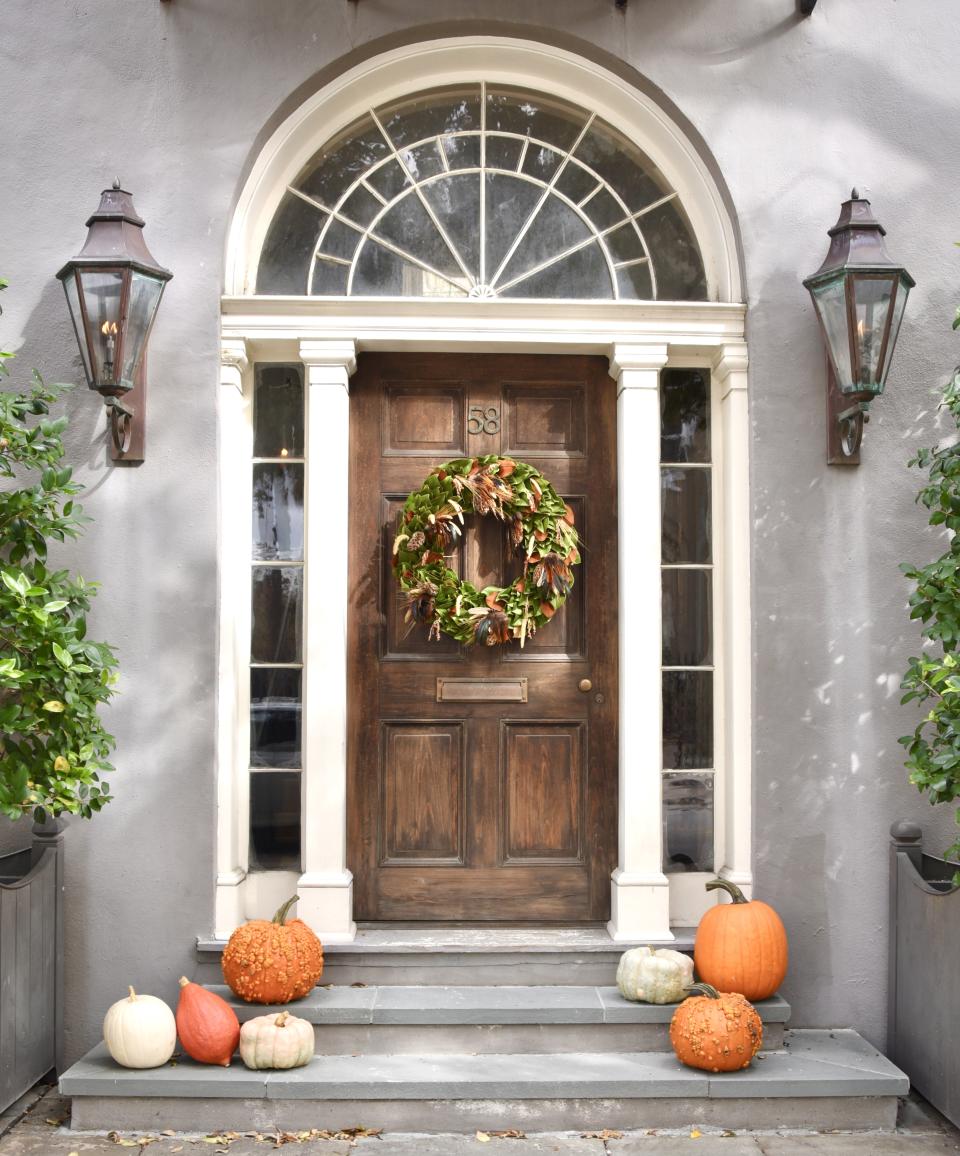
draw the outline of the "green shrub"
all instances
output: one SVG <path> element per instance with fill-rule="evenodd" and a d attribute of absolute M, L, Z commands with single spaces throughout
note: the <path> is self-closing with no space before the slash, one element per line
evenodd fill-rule
<path fill-rule="evenodd" d="M 14 819 L 31 812 L 37 820 L 67 812 L 89 817 L 112 798 L 102 776 L 113 768 L 107 760 L 115 744 L 99 718 L 99 707 L 112 696 L 116 662 L 111 646 L 86 639 L 86 616 L 98 585 L 47 565 L 48 544 L 76 537 L 88 520 L 73 499 L 81 489 L 65 464 L 62 437 L 68 418 L 50 416 L 50 409 L 66 386 L 46 384 L 34 370 L 32 385 L 23 391 L 0 388 L 0 813 Z M 0 350 L 0 377 L 8 376 L 11 354 Z"/>

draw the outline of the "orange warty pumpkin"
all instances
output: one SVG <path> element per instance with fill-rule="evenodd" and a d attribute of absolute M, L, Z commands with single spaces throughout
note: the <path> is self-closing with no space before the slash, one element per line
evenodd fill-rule
<path fill-rule="evenodd" d="M 249 1002 L 264 1004 L 285 1003 L 307 995 L 321 977 L 323 969 L 322 944 L 315 934 L 301 919 L 286 920 L 287 913 L 298 897 L 294 896 L 279 909 L 272 921 L 256 920 L 248 922 L 233 932 L 222 955 L 222 968 L 225 981 L 236 995 Z"/>
<path fill-rule="evenodd" d="M 231 1058 L 238 1046 L 240 1037 L 240 1026 L 235 1011 L 219 996 L 182 976 L 179 981 L 181 990 L 176 1015 L 177 1032 L 184 1050 L 193 1059 L 201 1063 L 229 1066 Z"/>
<path fill-rule="evenodd" d="M 711 984 L 693 984 L 684 990 L 693 994 L 679 1006 L 672 1019 L 670 1027 L 670 1039 L 678 1059 L 688 1066 L 712 1072 L 733 1071 L 748 1067 L 762 1045 L 762 1024 L 759 1014 L 740 993 L 719 993 Z"/>
<path fill-rule="evenodd" d="M 722 888 L 731 896 L 733 903 L 717 905 L 706 912 L 700 922 L 695 936 L 694 957 L 698 978 L 722 991 L 739 992 L 749 1000 L 766 999 L 774 994 L 786 975 L 788 966 L 788 948 L 786 931 L 780 918 L 770 906 L 758 900 L 746 900 L 739 888 L 727 880 L 715 879 L 706 883 L 707 891 Z"/>

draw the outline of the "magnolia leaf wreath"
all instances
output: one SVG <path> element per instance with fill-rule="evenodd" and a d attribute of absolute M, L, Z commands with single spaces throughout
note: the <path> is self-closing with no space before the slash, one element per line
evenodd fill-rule
<path fill-rule="evenodd" d="M 580 562 L 579 543 L 573 512 L 543 475 L 530 464 L 504 457 L 490 455 L 452 460 L 434 469 L 420 488 L 406 498 L 393 548 L 393 565 L 408 603 L 405 621 L 429 625 L 429 638 L 439 639 L 441 631 L 466 644 L 499 645 L 518 639 L 521 644 L 549 621 L 564 602 L 574 583 L 572 567 Z M 506 524 L 512 545 L 524 562 L 523 574 L 507 586 L 489 586 L 480 590 L 457 575 L 446 563 L 446 553 L 460 541 L 465 514 L 491 515 Z"/>

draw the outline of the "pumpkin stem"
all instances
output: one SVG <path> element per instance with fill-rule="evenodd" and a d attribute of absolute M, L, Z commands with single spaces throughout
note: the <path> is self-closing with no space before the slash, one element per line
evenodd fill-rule
<path fill-rule="evenodd" d="M 281 926 L 283 926 L 290 908 L 298 901 L 299 896 L 295 895 L 283 904 L 274 916 L 272 922 Z"/>
<path fill-rule="evenodd" d="M 721 889 L 728 893 L 735 904 L 745 904 L 749 902 L 745 897 L 739 887 L 730 881 L 722 878 L 717 878 L 706 882 L 705 887 L 708 892 L 717 889 Z"/>
<path fill-rule="evenodd" d="M 183 988 L 188 985 L 191 981 L 188 980 L 186 976 L 181 976 L 178 982 L 180 987 Z"/>
<path fill-rule="evenodd" d="M 284 1011 L 278 1015 L 274 1022 L 276 1027 L 284 1027 L 289 1016 L 289 1011 Z"/>
<path fill-rule="evenodd" d="M 134 1001 L 138 998 L 135 991 L 133 987 L 128 985 L 129 994 L 128 998 L 130 1001 Z"/>
<path fill-rule="evenodd" d="M 682 989 L 691 996 L 697 995 L 707 997 L 713 999 L 720 999 L 720 994 L 716 988 L 709 984 L 704 982 L 698 982 Z"/>

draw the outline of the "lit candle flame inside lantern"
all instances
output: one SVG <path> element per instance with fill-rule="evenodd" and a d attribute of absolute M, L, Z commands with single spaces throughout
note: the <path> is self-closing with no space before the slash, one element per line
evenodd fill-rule
<path fill-rule="evenodd" d="M 105 348 L 104 371 L 104 376 L 108 378 L 112 377 L 115 353 L 116 337 L 118 330 L 117 323 L 106 321 L 101 326 L 101 333 L 106 337 Z"/>
<path fill-rule="evenodd" d="M 284 458 L 287 457 L 289 452 L 287 448 L 282 448 L 280 452 L 280 456 Z"/>

